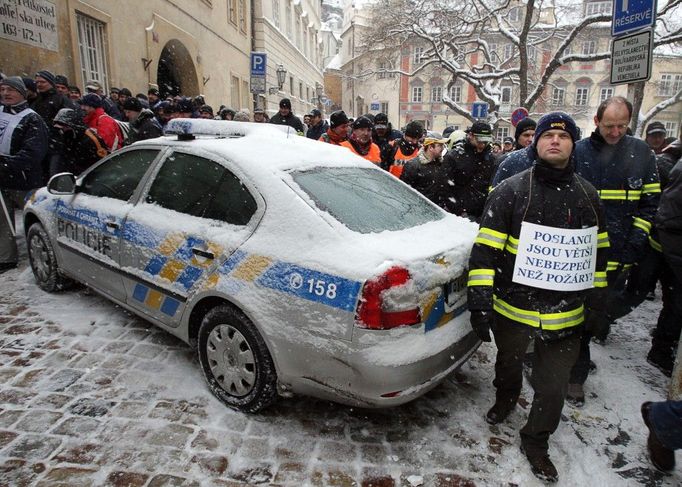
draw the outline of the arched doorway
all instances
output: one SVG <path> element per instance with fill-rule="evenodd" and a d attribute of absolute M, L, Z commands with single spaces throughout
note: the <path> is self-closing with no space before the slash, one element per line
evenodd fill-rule
<path fill-rule="evenodd" d="M 200 94 L 196 70 L 190 54 L 186 47 L 178 39 L 173 39 L 166 43 L 160 55 L 157 72 L 157 82 L 162 99 L 163 97 L 180 95 L 189 96 L 194 96 Z"/>

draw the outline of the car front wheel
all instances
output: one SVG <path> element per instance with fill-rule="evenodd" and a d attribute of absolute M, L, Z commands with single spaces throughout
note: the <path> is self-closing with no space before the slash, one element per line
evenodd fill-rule
<path fill-rule="evenodd" d="M 208 312 L 202 322 L 199 333 L 199 359 L 206 379 L 213 394 L 228 406 L 247 412 L 256 412 L 272 404 L 277 398 L 277 378 L 274 364 L 263 338 L 250 321 L 243 313 L 227 305 L 220 305 Z"/>
<path fill-rule="evenodd" d="M 49 237 L 43 227 L 40 223 L 35 223 L 29 227 L 27 235 L 27 244 L 30 264 L 37 284 L 44 290 L 48 292 L 56 292 L 65 289 L 71 285 L 72 281 L 68 278 L 62 275 L 59 269 L 53 247 Z"/>

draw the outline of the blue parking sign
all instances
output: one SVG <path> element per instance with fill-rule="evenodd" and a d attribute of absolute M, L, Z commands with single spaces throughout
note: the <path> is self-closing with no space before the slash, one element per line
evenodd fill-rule
<path fill-rule="evenodd" d="M 613 7 L 612 30 L 612 36 L 619 36 L 626 33 L 642 29 L 649 28 L 654 25 L 656 14 L 655 6 L 656 4 L 655 0 L 614 0 Z"/>
<path fill-rule="evenodd" d="M 251 52 L 251 76 L 266 76 L 267 54 L 265 53 L 255 52 Z"/>

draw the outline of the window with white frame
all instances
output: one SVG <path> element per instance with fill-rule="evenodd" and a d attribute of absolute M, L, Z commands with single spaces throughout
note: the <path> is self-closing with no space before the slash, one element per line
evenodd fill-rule
<path fill-rule="evenodd" d="M 108 93 L 108 74 L 106 62 L 105 31 L 105 24 L 76 11 L 78 43 L 83 85 L 88 81 L 94 80 L 99 82 L 102 86 L 105 93 Z"/>
<path fill-rule="evenodd" d="M 422 87 L 420 87 L 414 86 L 416 87 L 412 87 L 412 94 L 411 101 L 414 102 L 422 102 L 423 95 L 422 97 L 423 90 Z"/>
<path fill-rule="evenodd" d="M 536 50 L 535 46 L 528 46 L 527 49 L 527 60 L 529 64 L 530 65 L 534 65 L 533 64 L 535 60 L 537 51 Z"/>
<path fill-rule="evenodd" d="M 385 60 L 380 60 L 377 65 L 377 72 L 378 70 L 377 77 L 379 79 L 384 79 L 391 78 L 395 77 L 395 73 L 386 72 L 386 70 L 391 70 L 393 68 L 390 62 Z"/>
<path fill-rule="evenodd" d="M 573 46 L 572 44 L 568 44 L 564 50 L 563 55 L 566 56 L 571 55 L 573 52 Z"/>
<path fill-rule="evenodd" d="M 510 22 L 517 22 L 521 20 L 522 16 L 522 11 L 521 7 L 515 7 L 509 10 L 509 17 L 508 17 Z"/>
<path fill-rule="evenodd" d="M 236 5 L 237 0 L 227 0 L 227 4 L 228 16 L 229 21 L 235 25 L 237 25 L 237 3 Z"/>
<path fill-rule="evenodd" d="M 587 40 L 589 41 L 584 41 L 582 44 L 581 51 L 583 55 L 588 55 L 596 53 L 596 41 L 592 40 Z"/>
<path fill-rule="evenodd" d="M 612 10 L 612 1 L 597 1 L 595 2 L 590 2 L 586 3 L 585 8 L 585 13 L 587 16 L 597 14 L 610 13 Z"/>
<path fill-rule="evenodd" d="M 490 43 L 489 46 L 489 55 L 492 63 L 493 62 L 499 61 L 498 44 L 494 43 Z"/>
<path fill-rule="evenodd" d="M 669 121 L 664 122 L 664 123 L 666 130 L 667 136 L 678 137 L 679 135 L 678 130 L 678 126 L 677 122 Z"/>
<path fill-rule="evenodd" d="M 235 108 L 241 106 L 240 93 L 240 79 L 236 76 L 231 76 L 231 103 Z"/>
<path fill-rule="evenodd" d="M 422 59 L 421 58 L 424 51 L 424 47 L 415 47 L 414 50 L 413 59 L 413 63 L 416 67 L 416 65 L 420 65 L 422 63 Z"/>
<path fill-rule="evenodd" d="M 300 49 L 298 50 L 302 50 L 301 41 L 301 21 L 300 17 L 297 16 L 295 22 L 295 45 Z"/>
<path fill-rule="evenodd" d="M 506 137 L 508 137 L 510 132 L 510 128 L 505 126 L 501 126 L 497 128 L 496 133 L 495 131 L 496 137 L 494 137 L 498 140 L 502 140 Z"/>
<path fill-rule="evenodd" d="M 589 97 L 589 88 L 585 87 L 577 87 L 575 95 L 575 106 L 587 106 Z"/>
<path fill-rule="evenodd" d="M 453 102 L 456 103 L 461 103 L 461 94 L 462 90 L 460 85 L 454 85 L 450 87 L 450 93 L 449 95 Z"/>
<path fill-rule="evenodd" d="M 510 43 L 504 45 L 504 54 L 503 58 L 504 60 L 508 59 L 512 57 L 514 53 L 514 45 Z"/>
<path fill-rule="evenodd" d="M 431 102 L 436 103 L 442 102 L 442 87 L 438 86 L 439 87 L 432 87 L 431 92 Z"/>
<path fill-rule="evenodd" d="M 280 0 L 272 0 L 272 13 L 273 21 L 274 25 L 278 28 L 280 28 Z"/>
<path fill-rule="evenodd" d="M 559 106 L 564 105 L 565 95 L 565 89 L 563 88 L 558 87 L 554 87 L 552 91 L 552 94 L 551 105 L 555 106 Z"/>
<path fill-rule="evenodd" d="M 677 93 L 682 87 L 682 74 L 677 74 L 663 73 L 661 76 L 661 80 L 659 84 L 658 91 L 658 96 L 671 96 Z"/>
<path fill-rule="evenodd" d="M 611 87 L 602 87 L 600 91 L 600 100 L 599 98 L 600 103 L 613 96 L 614 94 L 614 89 Z"/>
<path fill-rule="evenodd" d="M 247 9 L 246 0 L 239 0 L 239 26 L 240 30 L 244 33 L 246 33 L 246 27 Z"/>
<path fill-rule="evenodd" d="M 285 14 L 286 30 L 287 38 L 293 43 L 294 40 L 292 26 L 292 8 L 290 0 L 285 0 L 286 4 Z M 233 0 L 227 0 L 230 1 L 235 1 Z"/>
<path fill-rule="evenodd" d="M 511 103 L 512 95 L 512 88 L 510 87 L 502 87 L 501 90 L 501 96 L 500 100 L 502 104 L 509 104 Z"/>
<path fill-rule="evenodd" d="M 381 102 L 381 113 L 388 115 L 389 102 Z"/>
<path fill-rule="evenodd" d="M 301 82 L 299 82 L 299 91 L 298 89 L 299 95 L 299 99 L 304 99 L 303 92 L 303 83 Z"/>

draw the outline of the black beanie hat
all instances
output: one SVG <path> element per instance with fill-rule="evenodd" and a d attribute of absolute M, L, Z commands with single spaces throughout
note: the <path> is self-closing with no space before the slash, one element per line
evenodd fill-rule
<path fill-rule="evenodd" d="M 36 73 L 35 77 L 40 77 L 46 80 L 47 81 L 54 87 L 56 83 L 55 75 L 49 71 L 47 70 L 41 70 Z"/>
<path fill-rule="evenodd" d="M 517 123 L 515 130 L 515 134 L 514 139 L 517 142 L 522 133 L 530 129 L 536 129 L 537 125 L 536 121 L 530 118 L 525 118 Z"/>
<path fill-rule="evenodd" d="M 424 132 L 424 128 L 423 128 L 422 124 L 416 121 L 411 121 L 406 125 L 404 134 L 408 136 L 413 137 L 419 139 L 423 136 Z"/>
<path fill-rule="evenodd" d="M 572 117 L 568 114 L 561 111 L 556 111 L 543 115 L 538 122 L 535 133 L 533 142 L 533 146 L 536 147 L 539 139 L 543 133 L 549 130 L 563 130 L 570 134 L 573 142 L 575 144 L 579 137 L 577 127 Z"/>
<path fill-rule="evenodd" d="M 61 85 L 68 86 L 69 84 L 68 78 L 66 76 L 62 75 L 56 75 L 55 78 L 55 84 L 59 84 Z"/>
<path fill-rule="evenodd" d="M 290 99 L 286 98 L 284 98 L 280 100 L 279 105 L 280 108 L 287 108 L 291 110 L 291 103 Z"/>
<path fill-rule="evenodd" d="M 128 97 L 123 104 L 123 109 L 126 110 L 137 112 L 141 112 L 143 108 L 142 104 L 138 98 L 134 97 Z"/>
<path fill-rule="evenodd" d="M 367 117 L 363 116 L 361 116 L 354 121 L 352 126 L 353 130 L 363 128 L 367 128 L 371 129 L 373 128 L 373 124 L 371 120 Z"/>
<path fill-rule="evenodd" d="M 337 127 L 341 125 L 349 123 L 349 119 L 343 110 L 333 112 L 330 116 L 330 126 L 332 129 Z"/>

